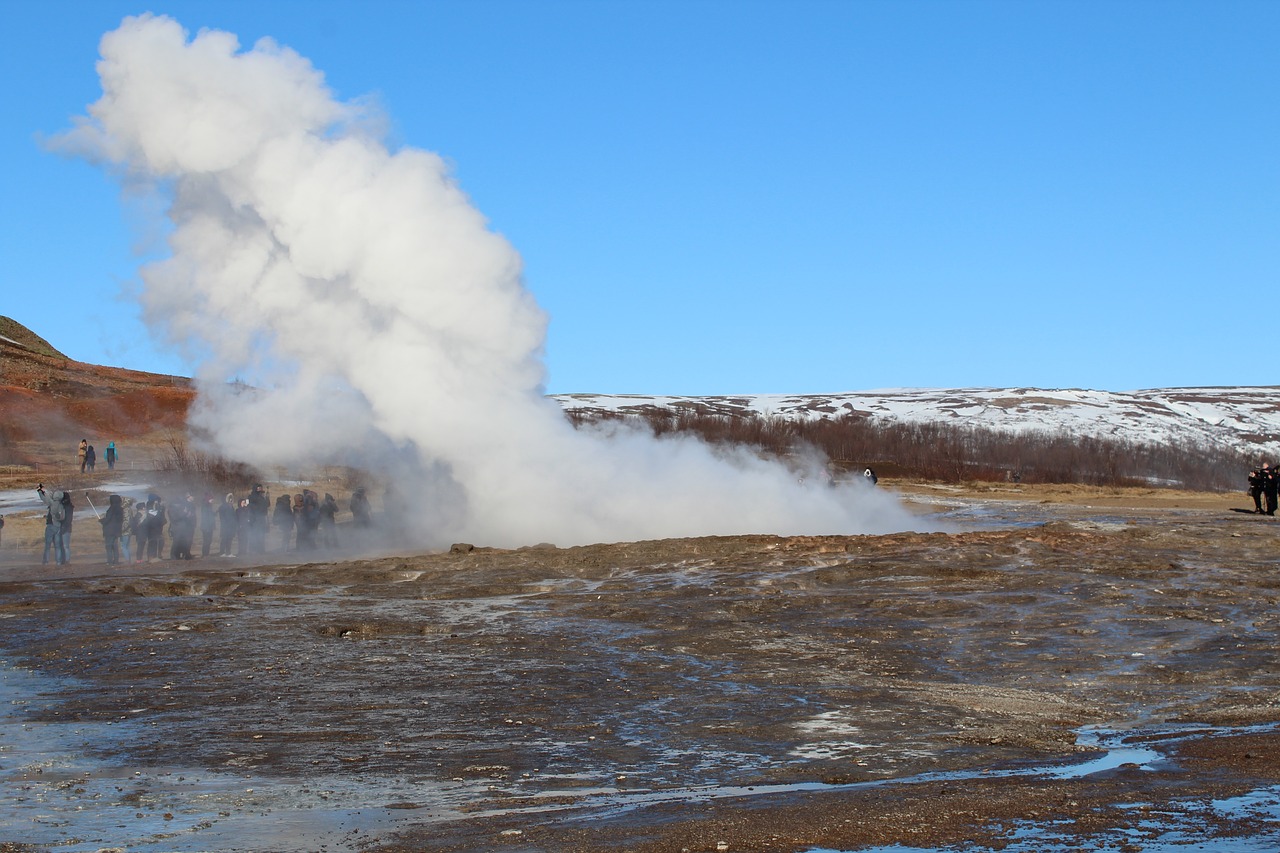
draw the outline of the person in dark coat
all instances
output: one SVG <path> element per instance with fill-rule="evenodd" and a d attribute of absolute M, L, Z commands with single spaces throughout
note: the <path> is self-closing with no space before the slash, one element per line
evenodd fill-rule
<path fill-rule="evenodd" d="M 70 562 L 71 542 L 71 535 L 75 508 L 69 491 L 63 491 L 61 502 L 63 509 L 63 516 L 60 537 L 62 544 L 63 560 L 64 564 Z"/>
<path fill-rule="evenodd" d="M 353 516 L 353 523 L 358 527 L 369 527 L 372 521 L 370 504 L 364 488 L 360 487 L 353 492 L 350 502 L 350 510 Z"/>
<path fill-rule="evenodd" d="M 93 446 L 90 444 L 87 448 L 86 453 L 85 462 L 88 472 L 91 473 L 95 470 L 96 462 L 96 452 Z"/>
<path fill-rule="evenodd" d="M 300 496 L 300 508 L 295 503 L 295 517 L 298 531 L 297 538 L 297 546 L 299 550 L 311 550 L 315 548 L 316 542 L 316 532 L 320 524 L 321 514 L 318 496 L 315 492 L 309 489 L 305 489 Z"/>
<path fill-rule="evenodd" d="M 111 494 L 109 498 L 109 504 L 103 516 L 99 519 L 102 529 L 106 555 L 106 561 L 108 565 L 117 565 L 120 561 L 120 540 L 123 532 L 125 521 L 125 513 L 122 500 L 119 494 Z"/>
<path fill-rule="evenodd" d="M 1267 515 L 1274 516 L 1277 508 L 1277 496 L 1280 491 L 1280 469 L 1273 468 L 1264 462 L 1263 471 L 1265 475 L 1264 484 L 1264 495 Z"/>
<path fill-rule="evenodd" d="M 242 555 L 250 553 L 265 553 L 268 522 L 268 513 L 270 509 L 270 498 L 260 483 L 254 485 L 248 497 L 248 548 L 242 540 L 240 551 Z"/>
<path fill-rule="evenodd" d="M 1248 478 L 1249 487 L 1248 492 L 1255 504 L 1255 513 L 1260 514 L 1264 514 L 1263 497 L 1266 475 L 1262 469 L 1255 469 L 1249 473 Z"/>
<path fill-rule="evenodd" d="M 232 547 L 237 531 L 237 502 L 233 493 L 228 493 L 217 510 L 220 540 L 219 551 L 219 556 L 235 556 Z"/>
<path fill-rule="evenodd" d="M 176 503 L 170 514 L 170 533 L 171 539 L 170 558 L 188 560 L 192 558 L 191 550 L 197 523 L 197 510 L 194 497 L 188 493 L 185 499 Z"/>
<path fill-rule="evenodd" d="M 332 494 L 326 493 L 320 505 L 320 540 L 322 547 L 337 548 L 336 521 L 336 515 L 340 509 Z"/>
<path fill-rule="evenodd" d="M 147 557 L 151 560 L 160 559 L 164 540 L 164 529 L 168 521 L 167 510 L 162 499 L 154 495 L 148 502 L 148 519 L 146 523 L 147 527 L 148 550 Z"/>
<path fill-rule="evenodd" d="M 282 494 L 276 499 L 272 516 L 272 526 L 276 528 L 279 533 L 281 541 L 281 552 L 289 551 L 291 538 L 295 525 L 295 514 L 288 494 Z"/>

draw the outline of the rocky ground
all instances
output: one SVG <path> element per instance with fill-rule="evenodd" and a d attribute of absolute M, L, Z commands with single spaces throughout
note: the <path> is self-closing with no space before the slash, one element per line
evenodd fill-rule
<path fill-rule="evenodd" d="M 1276 849 L 1280 773 L 1280 585 L 1276 520 L 1244 512 L 1245 496 L 1064 488 L 969 489 L 898 485 L 923 513 L 949 520 L 955 532 L 854 537 L 731 537 L 505 551 L 460 545 L 453 552 L 350 559 L 336 555 L 108 568 L 78 560 L 69 567 L 40 567 L 7 549 L 0 564 L 0 646 L 14 712 L 5 730 L 39 742 L 0 747 L 0 850 L 84 850 L 649 851 L 867 849 L 896 843 L 920 849 L 1145 850 L 1186 839 L 1228 850 Z"/>

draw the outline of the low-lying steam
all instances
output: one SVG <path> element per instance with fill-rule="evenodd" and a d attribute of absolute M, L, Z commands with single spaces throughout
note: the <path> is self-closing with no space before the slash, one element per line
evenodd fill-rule
<path fill-rule="evenodd" d="M 520 257 L 469 202 L 438 155 L 411 148 L 389 151 L 376 132 L 377 121 L 358 105 L 336 101 L 308 60 L 266 39 L 244 52 L 232 34 L 205 30 L 192 39 L 170 18 L 146 15 L 127 19 L 101 42 L 102 97 L 61 144 L 124 171 L 127 180 L 156 187 L 168 201 L 170 256 L 142 269 L 145 317 L 173 343 L 201 356 L 192 425 L 228 457 L 263 466 L 355 465 L 386 483 L 388 506 L 406 509 L 403 527 L 417 545 L 436 546 L 461 539 L 492 545 L 569 544 L 708 534 L 877 532 L 920 525 L 888 496 L 862 487 L 828 488 L 818 459 L 792 468 L 683 437 L 657 439 L 637 429 L 575 430 L 544 390 L 542 351 L 548 320 L 522 282 Z M 238 392 L 232 378 L 245 378 L 261 391 Z"/>

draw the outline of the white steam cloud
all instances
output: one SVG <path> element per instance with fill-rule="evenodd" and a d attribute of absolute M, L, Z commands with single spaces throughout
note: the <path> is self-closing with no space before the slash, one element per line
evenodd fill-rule
<path fill-rule="evenodd" d="M 389 506 L 404 508 L 403 528 L 414 544 L 432 547 L 460 540 L 506 546 L 544 542 L 568 544 L 730 533 L 862 533 L 921 527 L 892 497 L 865 487 L 828 488 L 818 459 L 799 469 L 761 460 L 749 453 L 714 449 L 687 437 L 657 439 L 640 429 L 576 430 L 543 391 L 546 317 L 522 283 L 520 257 L 469 202 L 438 155 L 415 149 L 388 150 L 360 106 L 336 101 L 308 60 L 268 39 L 243 52 L 233 34 L 205 30 L 192 38 L 169 17 L 130 17 L 101 42 L 102 97 L 61 143 L 159 189 L 170 199 L 169 258 L 142 269 L 145 316 L 172 340 L 206 354 L 191 424 L 223 454 L 252 464 L 313 470 L 322 463 L 350 464 L 371 471 L 387 486 Z M 228 382 L 248 377 L 262 392 L 237 392 Z"/>

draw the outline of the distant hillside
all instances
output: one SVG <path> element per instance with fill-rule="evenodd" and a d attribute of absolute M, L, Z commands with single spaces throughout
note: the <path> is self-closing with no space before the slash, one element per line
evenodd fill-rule
<path fill-rule="evenodd" d="M 827 395 L 743 395 L 719 397 L 668 397 L 629 395 L 560 395 L 556 398 L 576 425 L 584 426 L 621 418 L 648 425 L 658 435 L 695 434 L 713 443 L 744 445 L 768 454 L 789 455 L 808 447 L 819 450 L 842 472 L 871 466 L 883 475 L 949 482 L 1004 480 L 1029 483 L 1071 483 L 1104 486 L 1169 486 L 1208 491 L 1232 491 L 1242 488 L 1247 472 L 1263 462 L 1280 460 L 1280 388 L 1223 388 L 1167 389 L 1126 393 L 1019 388 L 1015 389 L 898 389 Z"/>
<path fill-rule="evenodd" d="M 107 440 L 141 436 L 159 429 L 182 427 L 195 392 L 188 378 L 88 364 L 70 360 L 41 337 L 10 318 L 0 316 L 0 450 L 8 451 L 0 456 L 14 459 L 18 443 L 75 443 L 82 437 Z"/>
<path fill-rule="evenodd" d="M 1121 392 L 1073 389 L 997 388 L 938 389 L 894 389 L 822 395 L 742 395 L 707 397 L 575 394 L 555 395 L 555 399 L 569 412 L 592 417 L 607 413 L 645 415 L 661 411 L 730 417 L 771 416 L 802 422 L 853 417 L 908 424 L 941 423 L 1018 433 L 1033 431 L 1055 432 L 1123 441 L 1219 447 L 1274 460 L 1280 459 L 1280 386 L 1261 387 L 1176 388 Z"/>
<path fill-rule="evenodd" d="M 19 346 L 39 354 L 59 358 L 66 358 L 66 356 L 54 348 L 50 344 L 23 325 L 7 317 L 0 316 L 0 343 Z"/>

